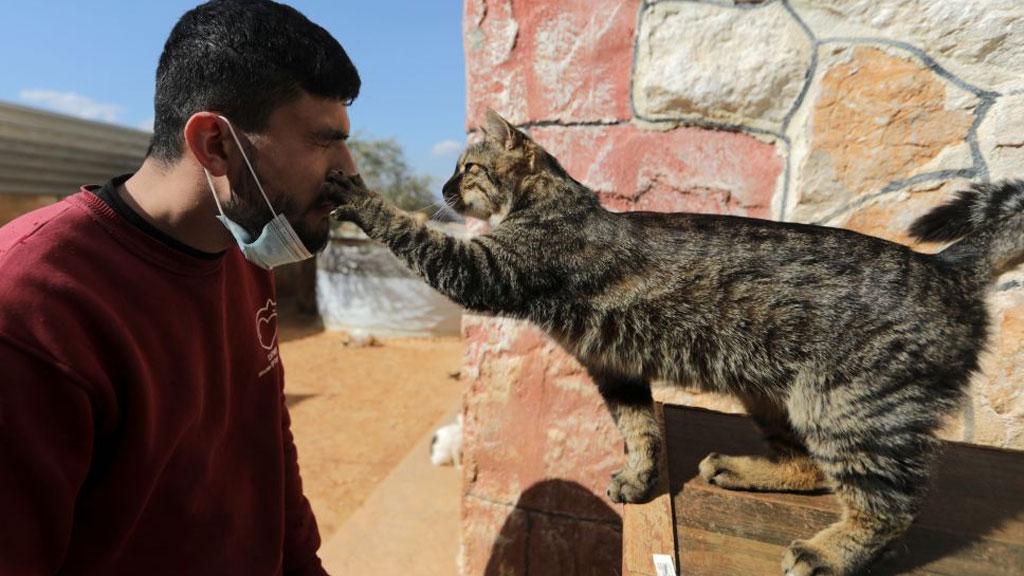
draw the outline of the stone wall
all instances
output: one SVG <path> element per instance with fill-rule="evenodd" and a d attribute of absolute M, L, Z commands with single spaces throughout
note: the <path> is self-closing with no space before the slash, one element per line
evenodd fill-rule
<path fill-rule="evenodd" d="M 908 223 L 968 182 L 1024 176 L 1024 5 L 1017 0 L 769 0 L 764 2 L 600 0 L 466 0 L 464 18 L 468 92 L 468 128 L 474 132 L 489 106 L 528 131 L 613 210 L 653 210 L 721 213 L 845 227 L 906 244 Z M 467 379 L 462 574 L 619 574 L 620 510 L 603 496 L 609 473 L 622 463 L 622 440 L 580 366 L 530 325 L 504 320 L 469 316 L 463 324 L 467 348 L 463 377 Z M 995 336 L 968 406 L 942 433 L 948 439 L 1024 450 L 1024 269 L 1000 278 L 991 297 Z M 734 412 L 740 407 L 731 399 L 660 390 L 660 396 L 675 402 Z M 915 249 L 932 252 L 941 246 L 915 244 Z"/>

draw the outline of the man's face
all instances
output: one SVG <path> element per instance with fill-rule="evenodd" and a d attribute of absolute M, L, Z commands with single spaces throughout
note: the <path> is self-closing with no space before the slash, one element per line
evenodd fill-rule
<path fill-rule="evenodd" d="M 238 133 L 250 161 L 275 211 L 284 214 L 308 250 L 314 254 L 326 245 L 330 227 L 329 214 L 337 206 L 329 200 L 322 187 L 330 170 L 354 171 L 354 164 L 346 143 L 350 128 L 346 105 L 338 101 L 304 95 L 295 101 L 280 107 L 271 114 L 267 130 L 257 135 Z M 228 176 L 235 194 L 224 206 L 225 214 L 257 237 L 267 222 L 273 217 L 243 159 L 239 156 L 233 162 Z"/>

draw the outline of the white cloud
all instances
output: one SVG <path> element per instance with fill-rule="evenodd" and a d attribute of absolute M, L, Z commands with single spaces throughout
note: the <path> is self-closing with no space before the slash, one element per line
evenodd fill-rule
<path fill-rule="evenodd" d="M 72 92 L 60 92 L 52 90 L 38 89 L 28 89 L 19 91 L 19 96 L 22 100 L 42 105 L 48 108 L 74 116 L 87 119 L 111 122 L 116 122 L 118 115 L 124 110 L 121 106 L 97 102 L 85 96 Z"/>
<path fill-rule="evenodd" d="M 136 127 L 141 130 L 149 132 L 153 132 L 155 119 L 153 117 L 149 117 L 137 123 Z"/>
<path fill-rule="evenodd" d="M 433 145 L 431 153 L 434 157 L 448 157 L 457 154 L 463 148 L 463 143 L 451 140 L 444 140 Z"/>

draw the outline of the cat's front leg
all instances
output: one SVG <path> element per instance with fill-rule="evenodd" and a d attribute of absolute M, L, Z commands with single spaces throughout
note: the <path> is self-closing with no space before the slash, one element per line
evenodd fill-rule
<path fill-rule="evenodd" d="M 530 268 L 519 263 L 515 254 L 508 247 L 509 241 L 499 239 L 492 235 L 485 235 L 468 240 L 458 239 L 432 229 L 365 187 L 360 178 L 332 172 L 325 183 L 328 195 L 339 205 L 333 214 L 334 219 L 355 222 L 373 239 L 386 245 L 396 257 L 431 286 L 459 305 L 474 311 L 522 317 L 530 295 L 536 293 L 533 279 L 544 275 L 530 274 Z"/>
<path fill-rule="evenodd" d="M 654 412 L 654 406 L 649 383 L 642 380 L 623 378 L 592 371 L 591 374 L 611 414 L 624 438 L 627 452 L 627 464 L 613 475 L 606 494 L 616 503 L 633 503 L 644 502 L 650 498 L 658 480 L 658 461 L 661 443 L 660 430 Z"/>

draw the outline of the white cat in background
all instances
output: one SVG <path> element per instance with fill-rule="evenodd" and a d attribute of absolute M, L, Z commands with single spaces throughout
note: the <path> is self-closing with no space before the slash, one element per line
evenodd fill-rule
<path fill-rule="evenodd" d="M 462 459 L 462 440 L 463 418 L 460 413 L 455 422 L 437 429 L 432 440 L 430 461 L 434 466 L 447 466 L 454 465 L 461 469 Z"/>

